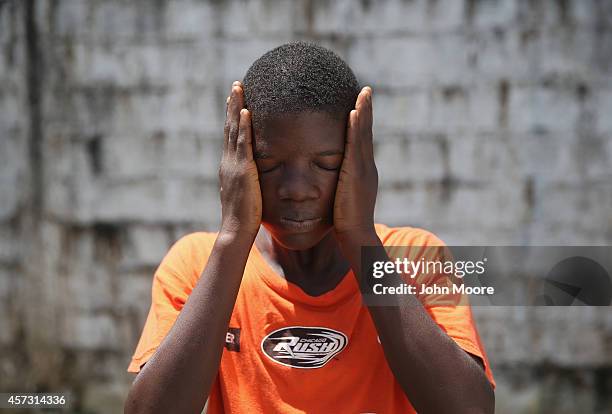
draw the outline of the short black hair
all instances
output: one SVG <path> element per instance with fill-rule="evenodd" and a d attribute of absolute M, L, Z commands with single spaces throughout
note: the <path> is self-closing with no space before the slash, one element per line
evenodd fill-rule
<path fill-rule="evenodd" d="M 253 127 L 262 128 L 262 122 L 271 117 L 302 112 L 324 112 L 337 119 L 345 119 L 353 108 L 360 89 L 359 84 L 351 68 L 334 52 L 315 43 L 299 41 L 284 44 L 269 51 L 255 61 L 248 70 L 243 80 L 245 99 L 245 107 L 251 111 Z"/>

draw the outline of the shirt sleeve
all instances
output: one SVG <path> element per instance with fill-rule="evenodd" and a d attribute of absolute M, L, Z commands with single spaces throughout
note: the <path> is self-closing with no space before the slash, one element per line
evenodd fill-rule
<path fill-rule="evenodd" d="M 155 272 L 152 287 L 152 301 L 141 336 L 128 368 L 128 372 L 137 373 L 146 362 L 150 359 L 172 327 L 189 296 L 196 284 L 205 265 L 212 246 L 210 234 L 204 233 L 193 233 L 179 239 L 170 249 Z"/>
<path fill-rule="evenodd" d="M 449 294 L 417 295 L 417 296 L 430 316 L 445 333 L 451 338 L 465 351 L 481 359 L 485 368 L 486 376 L 495 388 L 495 380 L 472 314 L 472 310 L 467 295 Z M 444 260 L 453 257 L 444 242 L 433 234 L 423 229 L 409 228 L 397 228 L 385 242 L 385 247 L 396 246 L 388 250 L 391 257 L 408 257 L 412 260 Z M 405 282 L 417 284 L 417 292 L 422 284 L 430 285 L 434 283 L 439 286 L 450 286 L 453 282 L 448 276 L 435 273 L 431 274 L 419 275 Z"/>

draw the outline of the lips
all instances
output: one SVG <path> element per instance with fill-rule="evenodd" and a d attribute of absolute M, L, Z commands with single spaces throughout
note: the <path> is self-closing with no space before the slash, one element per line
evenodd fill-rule
<path fill-rule="evenodd" d="M 301 214 L 303 215 L 285 215 L 280 218 L 284 219 L 298 222 L 312 220 L 320 218 L 314 214 L 309 214 L 311 215 L 305 214 Z"/>
<path fill-rule="evenodd" d="M 289 230 L 300 232 L 305 232 L 309 231 L 313 229 L 322 221 L 322 217 L 307 217 L 300 216 L 296 217 L 281 217 L 280 222 L 283 227 Z"/>

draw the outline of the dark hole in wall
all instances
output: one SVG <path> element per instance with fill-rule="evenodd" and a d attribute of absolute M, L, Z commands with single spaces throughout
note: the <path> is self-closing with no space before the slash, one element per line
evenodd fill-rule
<path fill-rule="evenodd" d="M 121 253 L 121 244 L 123 236 L 122 226 L 118 224 L 114 223 L 99 222 L 93 224 L 92 228 L 95 242 L 95 256 L 97 261 L 105 262 L 109 260 L 114 261 L 119 260 Z"/>
<path fill-rule="evenodd" d="M 73 382 L 78 378 L 77 367 L 77 357 L 75 351 L 72 349 L 67 347 L 62 349 L 62 361 L 60 365 L 61 369 L 60 370 L 59 377 L 62 383 L 69 383 Z"/>
<path fill-rule="evenodd" d="M 466 0 L 464 10 L 464 17 L 467 24 L 471 24 L 473 21 L 474 16 L 476 11 L 477 4 L 477 0 Z"/>
<path fill-rule="evenodd" d="M 450 167 L 450 152 L 449 143 L 446 135 L 439 135 L 435 137 L 441 154 L 444 171 L 444 174 L 440 182 L 440 195 L 441 201 L 446 203 L 450 201 L 452 195 L 452 191 L 454 190 L 456 183 L 455 179 L 451 176 Z"/>
<path fill-rule="evenodd" d="M 612 367 L 602 367 L 594 370 L 595 390 L 597 398 L 595 409 L 605 413 L 605 409 L 610 407 L 612 403 Z"/>
<path fill-rule="evenodd" d="M 92 173 L 96 176 L 101 174 L 103 171 L 103 162 L 102 139 L 102 135 L 95 135 L 89 139 L 86 145 L 88 155 Z"/>
<path fill-rule="evenodd" d="M 533 177 L 528 177 L 525 184 L 524 191 L 524 197 L 527 205 L 529 209 L 533 208 L 535 204 L 535 190 L 534 181 Z"/>
<path fill-rule="evenodd" d="M 507 79 L 501 79 L 498 85 L 498 90 L 499 112 L 498 121 L 500 126 L 507 126 L 508 120 L 508 105 L 509 99 L 510 87 L 509 83 Z"/>
<path fill-rule="evenodd" d="M 92 228 L 95 235 L 96 240 L 112 243 L 119 239 L 120 228 L 117 224 L 111 223 L 102 222 L 98 222 L 93 224 Z"/>
<path fill-rule="evenodd" d="M 28 155 L 31 172 L 31 186 L 30 205 L 34 219 L 40 219 L 43 210 L 44 168 L 44 159 L 42 149 L 42 124 L 41 85 L 43 81 L 44 63 L 39 48 L 39 32 L 36 19 L 36 7 L 37 3 L 33 0 L 26 0 L 24 4 L 24 21 L 25 35 L 26 76 L 29 120 Z"/>
<path fill-rule="evenodd" d="M 83 363 L 82 351 L 69 347 L 62 347 L 62 361 L 60 365 L 60 369 L 59 376 L 61 383 L 67 387 L 70 408 L 72 412 L 81 413 L 84 408 L 83 403 L 86 385 L 86 382 L 82 381 L 84 371 L 89 375 L 91 363 L 88 360 L 87 363 Z"/>
<path fill-rule="evenodd" d="M 464 97 L 466 93 L 464 89 L 460 86 L 456 85 L 450 85 L 442 88 L 442 93 L 445 100 L 451 100 L 455 98 L 460 98 Z"/>
<path fill-rule="evenodd" d="M 505 32 L 503 28 L 499 27 L 494 27 L 493 29 L 493 33 L 497 42 L 503 42 L 505 37 Z"/>
<path fill-rule="evenodd" d="M 557 0 L 557 6 L 559 10 L 559 19 L 561 23 L 566 25 L 570 23 L 570 18 L 569 5 L 568 0 Z"/>
<path fill-rule="evenodd" d="M 452 192 L 455 182 L 451 176 L 446 173 L 442 178 L 440 182 L 440 198 L 442 202 L 448 203 L 451 198 Z"/>
<path fill-rule="evenodd" d="M 9 11 L 10 19 L 9 17 L 10 26 L 8 40 L 5 44 L 5 53 L 7 65 L 10 69 L 14 66 L 15 60 L 15 49 L 18 44 L 17 25 L 17 17 L 16 2 L 12 1 L 0 0 L 0 12 L 6 3 Z"/>
<path fill-rule="evenodd" d="M 590 94 L 590 91 L 587 85 L 586 85 L 582 83 L 577 85 L 576 90 L 576 97 L 577 97 L 579 101 L 583 102 L 587 99 Z"/>
<path fill-rule="evenodd" d="M 361 5 L 363 10 L 367 12 L 371 9 L 372 5 L 372 0 L 361 0 Z"/>
<path fill-rule="evenodd" d="M 82 226 L 75 224 L 67 224 L 62 227 L 61 239 L 59 243 L 61 255 L 58 264 L 58 269 L 60 277 L 65 277 L 70 274 L 74 259 L 77 255 L 78 244 L 85 231 Z"/>
<path fill-rule="evenodd" d="M 12 333 L 13 335 L 12 341 L 9 346 L 4 346 L 0 347 L 0 351 L 4 357 L 10 355 L 10 363 L 7 363 L 11 372 L 17 367 L 24 371 L 15 370 L 15 378 L 11 375 L 6 377 L 12 378 L 2 378 L 0 381 L 5 391 L 21 391 L 13 387 L 20 385 L 21 382 L 29 379 L 27 372 L 33 370 L 31 356 L 26 345 L 28 341 L 28 335 L 25 329 L 25 323 L 23 320 L 24 316 L 20 313 L 19 318 L 19 322 L 15 324 L 15 328 Z M 3 372 L 7 372 L 7 367 L 3 367 Z"/>

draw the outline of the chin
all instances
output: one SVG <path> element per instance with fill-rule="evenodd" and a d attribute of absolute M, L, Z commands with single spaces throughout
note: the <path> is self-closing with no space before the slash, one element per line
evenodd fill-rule
<path fill-rule="evenodd" d="M 307 250 L 315 246 L 328 235 L 333 228 L 333 226 L 327 226 L 323 228 L 319 228 L 309 232 L 293 233 L 278 229 L 273 226 L 264 223 L 264 226 L 274 240 L 283 247 L 289 250 Z"/>

